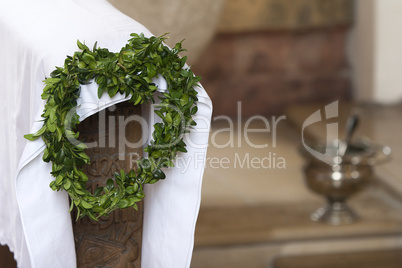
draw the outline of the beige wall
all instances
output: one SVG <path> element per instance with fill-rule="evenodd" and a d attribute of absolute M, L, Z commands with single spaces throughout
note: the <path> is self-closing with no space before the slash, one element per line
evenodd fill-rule
<path fill-rule="evenodd" d="M 357 100 L 367 102 L 376 102 L 386 104 L 390 104 L 400 102 L 402 98 L 402 32 L 400 31 L 402 23 L 402 1 L 398 0 L 356 0 L 356 4 L 355 27 L 351 33 L 349 54 L 352 63 L 355 93 Z"/>

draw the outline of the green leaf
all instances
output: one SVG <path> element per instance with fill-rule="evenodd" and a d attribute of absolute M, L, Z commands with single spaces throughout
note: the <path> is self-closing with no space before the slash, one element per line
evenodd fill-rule
<path fill-rule="evenodd" d="M 185 147 L 181 146 L 180 147 L 179 145 L 178 150 L 182 152 L 187 153 L 187 151 Z"/>
<path fill-rule="evenodd" d="M 187 60 L 187 56 L 185 56 L 181 58 L 181 67 L 183 68 Z"/>
<path fill-rule="evenodd" d="M 165 179 L 166 177 L 165 173 L 161 170 L 160 169 L 156 169 L 153 173 L 153 176 L 154 178 L 159 180 L 160 179 Z"/>
<path fill-rule="evenodd" d="M 158 158 L 162 156 L 162 152 L 159 150 L 157 151 L 153 151 L 151 155 L 153 158 Z"/>
<path fill-rule="evenodd" d="M 153 184 L 159 181 L 159 179 L 152 179 L 147 183 L 149 184 Z"/>
<path fill-rule="evenodd" d="M 130 201 L 127 199 L 121 199 L 117 204 L 118 207 L 121 208 L 125 208 L 129 206 Z"/>
<path fill-rule="evenodd" d="M 190 76 L 190 72 L 187 70 L 182 69 L 180 72 L 180 74 L 184 77 L 189 77 Z"/>
<path fill-rule="evenodd" d="M 55 123 L 52 123 L 48 120 L 46 124 L 48 130 L 53 133 L 54 132 L 56 131 L 56 127 Z"/>
<path fill-rule="evenodd" d="M 65 190 L 69 190 L 71 186 L 71 180 L 70 179 L 66 179 L 65 183 L 64 183 L 63 187 Z"/>
<path fill-rule="evenodd" d="M 80 61 L 77 66 L 82 69 L 84 69 L 87 65 L 84 61 Z"/>
<path fill-rule="evenodd" d="M 50 156 L 48 148 L 46 148 L 44 150 L 43 159 L 46 163 L 47 161 L 48 163 Z"/>
<path fill-rule="evenodd" d="M 51 86 L 60 82 L 62 80 L 59 78 L 48 78 L 44 80 L 44 83 L 49 86 Z"/>
<path fill-rule="evenodd" d="M 80 42 L 81 41 L 77 40 L 77 44 L 78 48 L 80 48 L 82 50 L 88 49 L 88 47 Z"/>
<path fill-rule="evenodd" d="M 108 93 L 111 98 L 116 95 L 119 89 L 119 88 L 117 85 L 108 90 Z"/>
<path fill-rule="evenodd" d="M 93 213 L 89 210 L 90 211 L 85 211 L 87 212 L 87 216 L 93 221 L 97 221 L 98 220 L 95 216 L 94 213 Z"/>
<path fill-rule="evenodd" d="M 91 209 L 96 213 L 99 213 L 104 211 L 104 208 L 100 206 L 95 206 Z"/>
<path fill-rule="evenodd" d="M 43 127 L 42 125 L 42 128 L 35 133 L 35 136 L 40 136 L 45 132 L 46 128 L 45 124 Z"/>
<path fill-rule="evenodd" d="M 82 180 L 87 181 L 88 181 L 88 177 L 82 170 L 78 170 L 77 173 L 77 174 Z"/>
<path fill-rule="evenodd" d="M 63 176 L 59 175 L 57 176 L 55 181 L 57 185 L 61 185 L 63 178 Z"/>
<path fill-rule="evenodd" d="M 114 181 L 112 179 L 108 179 L 107 182 L 107 186 L 106 186 L 108 190 L 111 190 L 114 186 Z"/>
<path fill-rule="evenodd" d="M 78 148 L 83 150 L 88 148 L 87 147 L 84 143 L 80 143 L 75 145 L 77 149 Z"/>
<path fill-rule="evenodd" d="M 79 195 L 84 196 L 85 194 L 85 192 L 79 189 L 75 188 L 74 189 L 75 193 Z"/>
<path fill-rule="evenodd" d="M 117 85 L 118 83 L 117 77 L 116 76 L 112 76 L 112 80 L 114 85 Z"/>
<path fill-rule="evenodd" d="M 58 163 L 62 163 L 63 162 L 65 157 L 64 151 L 65 150 L 61 149 L 57 152 L 55 160 L 57 164 Z"/>
<path fill-rule="evenodd" d="M 136 182 L 133 186 L 133 192 L 136 193 L 137 192 L 139 188 L 139 184 L 137 183 Z"/>
<path fill-rule="evenodd" d="M 174 167 L 174 165 L 173 161 L 169 160 L 170 161 L 165 162 L 166 166 L 169 167 Z"/>
<path fill-rule="evenodd" d="M 52 95 L 49 93 L 45 92 L 44 91 L 41 95 L 42 100 L 46 100 Z"/>
<path fill-rule="evenodd" d="M 137 198 L 142 199 L 146 196 L 145 195 L 143 192 L 138 192 L 136 195 Z"/>
<path fill-rule="evenodd" d="M 88 64 L 93 61 L 95 61 L 95 60 L 94 56 L 88 53 L 83 53 L 82 57 L 85 63 Z"/>
<path fill-rule="evenodd" d="M 74 204 L 75 203 L 71 202 L 70 207 L 68 212 L 71 213 L 72 209 L 73 211 Z M 67 189 L 66 188 L 66 190 L 67 190 Z"/>
<path fill-rule="evenodd" d="M 57 118 L 56 116 L 56 112 L 54 108 L 50 108 L 49 111 L 49 119 L 50 123 L 54 123 L 55 122 Z"/>
<path fill-rule="evenodd" d="M 142 100 L 142 97 L 139 95 L 136 100 L 134 104 L 134 105 L 138 105 Z"/>
<path fill-rule="evenodd" d="M 125 181 L 126 179 L 126 174 L 122 168 L 120 171 L 120 177 L 122 181 Z"/>
<path fill-rule="evenodd" d="M 173 125 L 175 126 L 179 126 L 181 122 L 182 119 L 180 113 L 177 113 L 173 120 Z"/>
<path fill-rule="evenodd" d="M 173 90 L 172 89 L 171 95 L 173 98 L 180 99 L 182 97 L 183 93 L 183 89 L 181 88 L 177 88 Z"/>
<path fill-rule="evenodd" d="M 77 213 L 76 220 L 77 222 L 81 214 L 80 208 L 77 206 Z"/>
<path fill-rule="evenodd" d="M 53 191 L 57 191 L 57 187 L 55 183 L 55 181 L 52 181 L 49 185 L 49 186 Z"/>
<path fill-rule="evenodd" d="M 170 113 L 167 113 L 165 117 L 166 122 L 170 124 L 172 123 L 172 118 Z"/>
<path fill-rule="evenodd" d="M 125 190 L 126 192 L 126 193 L 130 195 L 136 192 L 134 192 L 134 187 L 132 186 L 128 186 L 128 188 L 127 186 Z"/>
<path fill-rule="evenodd" d="M 193 115 L 197 113 L 198 109 L 198 108 L 199 107 L 195 106 L 193 107 L 192 107 L 191 111 L 191 115 Z"/>
<path fill-rule="evenodd" d="M 81 184 L 79 182 L 75 181 L 74 180 L 73 184 L 76 189 L 82 190 L 83 188 Z"/>
<path fill-rule="evenodd" d="M 103 187 L 97 187 L 94 192 L 95 197 L 96 196 L 99 196 L 103 190 Z"/>
<path fill-rule="evenodd" d="M 186 93 L 184 93 L 180 99 L 180 103 L 182 107 L 183 106 L 188 103 L 189 99 L 189 95 Z"/>
<path fill-rule="evenodd" d="M 56 128 L 57 132 L 57 138 L 58 142 L 60 142 L 63 136 L 62 131 L 59 127 Z"/>
<path fill-rule="evenodd" d="M 80 204 L 81 202 L 82 207 L 84 207 L 86 209 L 91 209 L 93 206 L 85 201 L 86 200 L 81 199 Z"/>
<path fill-rule="evenodd" d="M 162 120 L 164 118 L 163 113 L 161 111 L 157 110 L 155 110 L 154 113 L 160 117 Z"/>
<path fill-rule="evenodd" d="M 99 86 L 98 89 L 98 98 L 100 99 L 102 96 L 104 92 L 105 88 L 103 86 Z"/>
<path fill-rule="evenodd" d="M 40 137 L 33 134 L 27 134 L 23 136 L 25 137 L 24 138 L 31 141 L 34 141 Z"/>

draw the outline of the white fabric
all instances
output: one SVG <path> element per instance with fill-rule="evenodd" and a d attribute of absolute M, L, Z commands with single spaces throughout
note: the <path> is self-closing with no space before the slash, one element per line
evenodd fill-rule
<path fill-rule="evenodd" d="M 68 212 L 68 198 L 65 192 L 54 192 L 49 187 L 51 166 L 41 160 L 44 147 L 43 141 L 39 139 L 33 142 L 28 142 L 23 138 L 24 134 L 31 133 L 41 127 L 40 117 L 44 104 L 40 97 L 43 87 L 43 80 L 57 66 L 63 65 L 65 57 L 77 50 L 76 40 L 84 41 L 90 48 L 97 40 L 100 47 L 106 47 L 111 51 L 117 52 L 129 39 L 132 32 L 143 33 L 147 36 L 152 35 L 145 27 L 119 12 L 104 0 L 0 0 L 0 89 L 2 101 L 0 108 L 0 211 L 0 243 L 8 245 L 14 253 L 19 267 L 53 268 L 58 267 L 75 267 L 75 253 L 70 214 Z M 181 155 L 176 167 L 166 171 L 167 179 L 146 187 L 142 256 L 142 267 L 161 267 L 166 268 L 189 267 L 193 248 L 194 231 L 200 203 L 201 186 L 212 108 L 210 100 L 203 88 L 199 87 L 199 110 L 196 116 L 197 127 L 186 137 L 189 153 Z M 82 87 L 79 112 L 82 120 L 92 114 L 111 105 L 126 100 L 120 94 L 110 99 L 106 94 L 100 101 L 97 97 L 97 87 L 95 83 Z M 152 106 L 148 106 L 145 118 L 151 128 L 143 132 L 150 138 L 153 115 Z M 162 78 L 155 82 L 162 91 L 166 84 Z"/>

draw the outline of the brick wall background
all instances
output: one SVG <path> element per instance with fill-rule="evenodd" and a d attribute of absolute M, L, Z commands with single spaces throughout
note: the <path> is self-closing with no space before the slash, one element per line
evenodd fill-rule
<path fill-rule="evenodd" d="M 287 106 L 297 103 L 351 99 L 352 94 L 351 71 L 346 53 L 346 44 L 348 33 L 353 21 L 353 1 L 349 0 L 240 0 L 228 0 L 222 18 L 218 33 L 192 68 L 196 74 L 203 77 L 202 82 L 213 101 L 215 115 L 223 114 L 233 116 L 237 115 L 237 102 L 242 101 L 242 116 L 258 114 L 266 115 L 283 113 Z M 243 4 L 243 11 L 252 6 L 251 11 L 241 12 Z"/>

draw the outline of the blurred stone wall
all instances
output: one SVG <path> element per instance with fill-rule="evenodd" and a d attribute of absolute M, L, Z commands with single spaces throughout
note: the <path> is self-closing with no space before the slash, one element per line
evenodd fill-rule
<path fill-rule="evenodd" d="M 263 30 L 297 30 L 314 28 L 333 27 L 331 26 L 350 24 L 353 18 L 353 0 L 228 0 L 221 17 L 218 29 L 221 32 L 233 32 Z"/>
<path fill-rule="evenodd" d="M 258 114 L 282 114 L 290 104 L 350 99 L 352 95 L 351 72 L 346 52 L 346 42 L 349 30 L 353 22 L 353 0 L 228 0 L 223 10 L 217 34 L 213 40 L 204 50 L 199 59 L 193 66 L 195 73 L 203 77 L 202 82 L 213 101 L 215 115 L 223 114 L 233 116 L 237 115 L 237 102 L 242 101 L 242 116 Z"/>
<path fill-rule="evenodd" d="M 145 0 L 107 0 L 113 5 L 121 11 L 139 22 L 149 29 L 152 33 L 158 36 L 167 33 L 169 38 L 166 42 L 171 47 L 184 39 L 183 47 L 189 51 L 183 54 L 187 55 L 189 64 L 196 62 L 206 45 L 209 44 L 215 33 L 224 4 L 225 0 Z"/>

